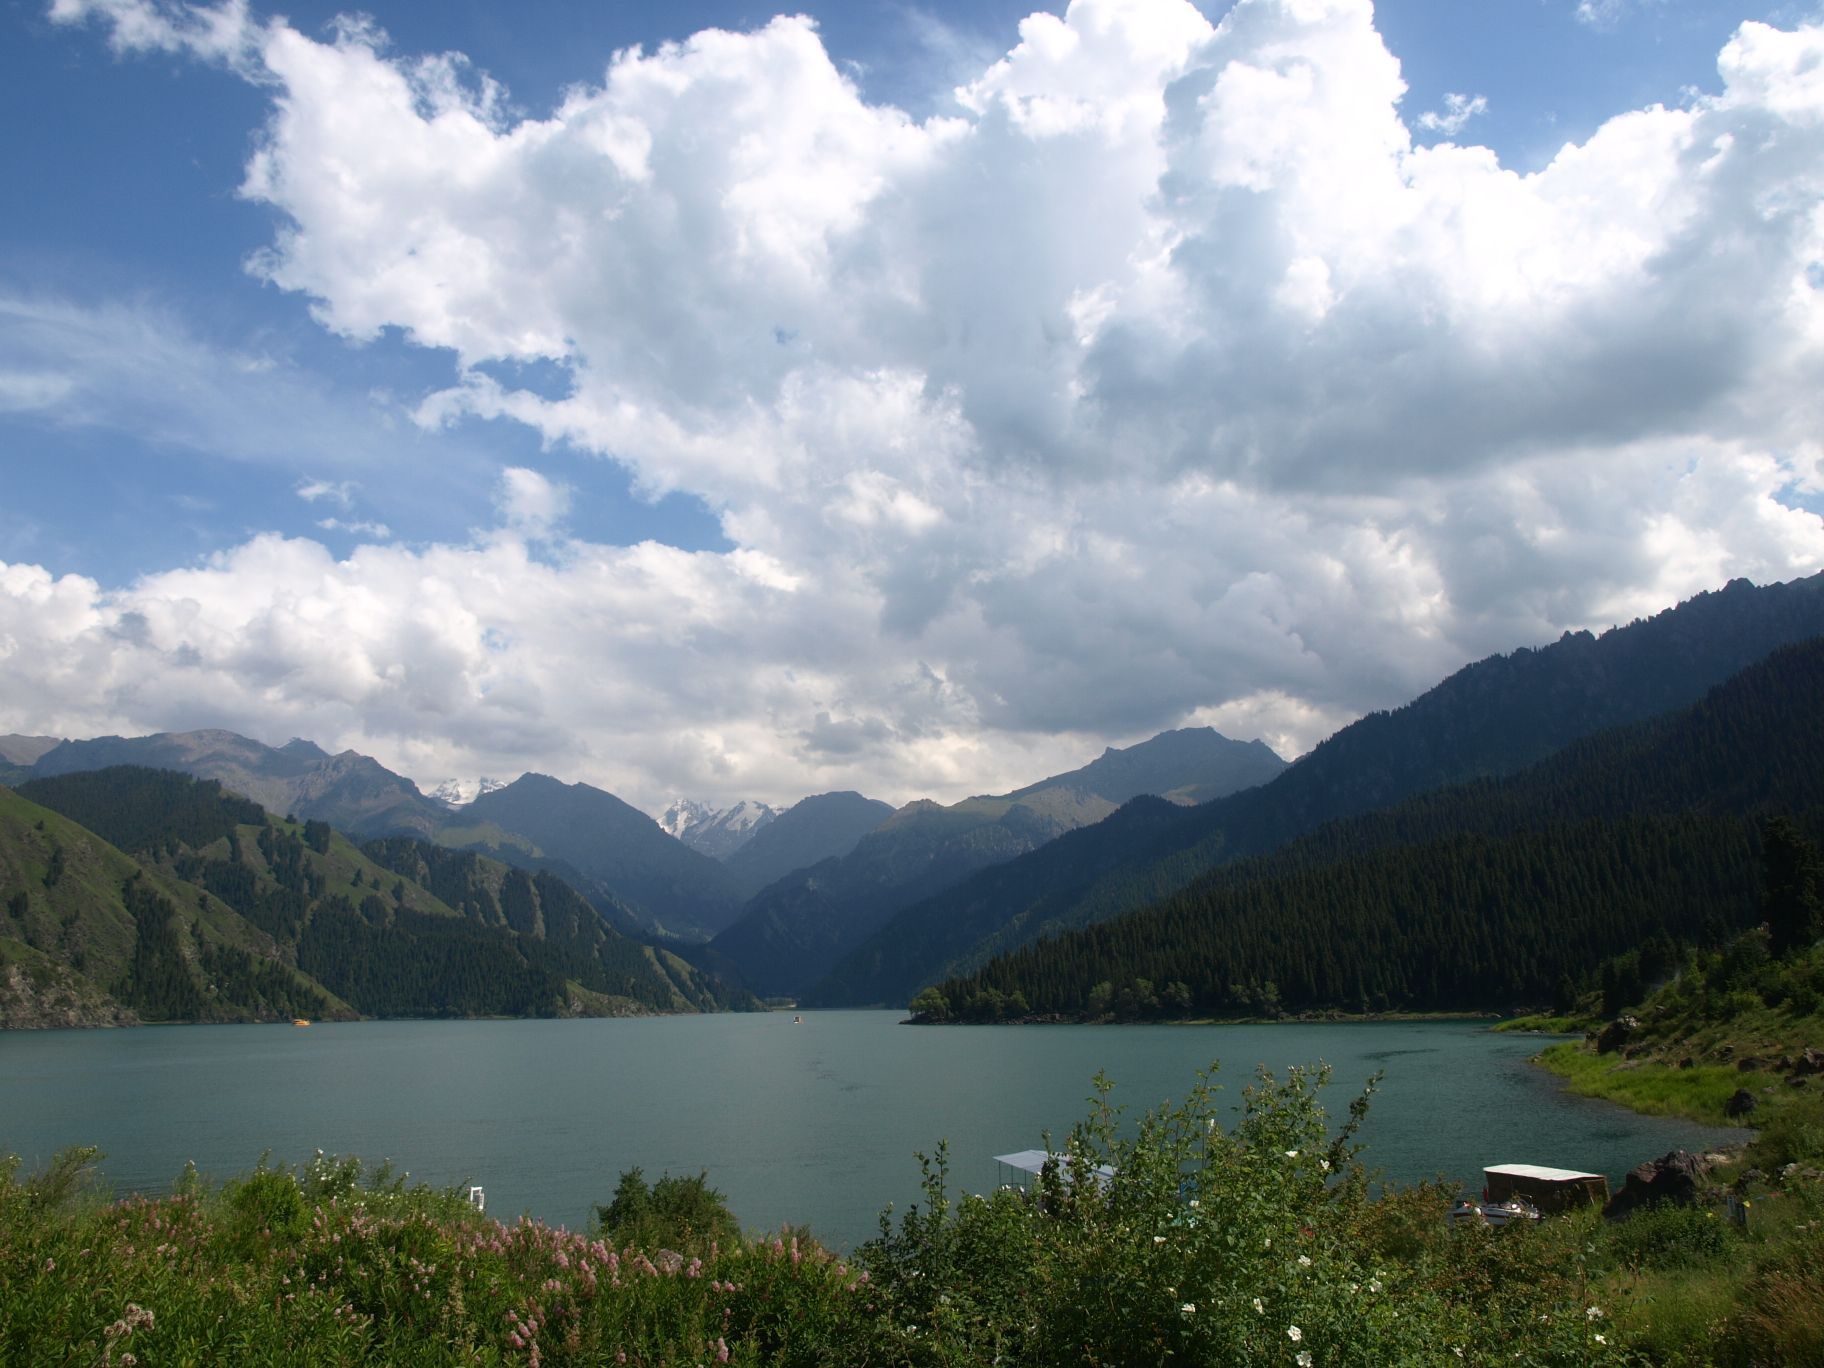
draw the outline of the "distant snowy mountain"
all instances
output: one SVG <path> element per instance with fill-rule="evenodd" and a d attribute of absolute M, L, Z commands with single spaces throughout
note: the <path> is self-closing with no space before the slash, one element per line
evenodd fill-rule
<path fill-rule="evenodd" d="M 485 776 L 474 780 L 462 779 L 448 779 L 435 786 L 428 794 L 430 798 L 452 808 L 464 806 L 482 795 L 498 790 L 506 786 L 507 782 Z"/>
<path fill-rule="evenodd" d="M 680 798 L 670 804 L 659 819 L 660 826 L 689 847 L 719 860 L 724 860 L 779 816 L 779 811 L 764 803 L 739 801 L 729 808 L 718 810 L 698 801 Z"/>

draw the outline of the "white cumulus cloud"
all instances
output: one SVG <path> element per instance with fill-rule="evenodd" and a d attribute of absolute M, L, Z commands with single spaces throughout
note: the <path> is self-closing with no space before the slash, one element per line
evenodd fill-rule
<path fill-rule="evenodd" d="M 506 525 L 532 535 L 546 535 L 564 520 L 570 505 L 570 490 L 562 484 L 553 481 L 536 471 L 521 467 L 508 467 L 502 471 L 497 492 L 497 505 Z"/>
<path fill-rule="evenodd" d="M 451 546 L 361 548 L 340 562 L 313 544 L 258 537 L 209 566 L 155 575 L 116 593 L 25 566 L 4 571 L 7 687 L 0 723 L 31 730 L 216 721 L 354 745 L 427 775 L 544 766 L 657 800 L 675 791 L 781 798 L 840 784 L 898 797 L 979 791 L 1079 762 L 1099 746 L 1195 718 L 1301 749 L 1365 708 L 1396 703 L 1472 656 L 1634 616 L 1737 574 L 1775 580 L 1824 566 L 1824 528 L 1791 495 L 1817 486 L 1824 401 L 1824 27 L 1744 24 L 1720 56 L 1716 94 L 1618 114 L 1530 175 L 1471 145 L 1418 146 L 1400 110 L 1406 87 L 1365 0 L 1241 0 L 1215 26 L 1181 0 L 1083 0 L 1023 22 L 1017 47 L 959 86 L 951 115 L 918 119 L 864 98 L 802 17 L 617 55 L 553 109 L 525 117 L 462 60 L 394 54 L 371 27 L 347 22 L 321 42 L 283 23 L 142 0 L 59 0 L 57 18 L 104 20 L 117 47 L 178 47 L 239 65 L 271 92 L 271 113 L 240 189 L 283 223 L 253 268 L 353 341 L 390 329 L 455 356 L 455 375 L 414 410 L 428 431 L 481 417 L 623 464 L 642 493 L 692 492 L 717 514 L 731 552 L 599 546 L 565 532 L 568 492 L 522 466 L 501 472 L 498 526 Z M 1456 94 L 1413 124 L 1455 138 L 1486 105 Z M 508 379 L 527 361 L 564 380 L 535 390 Z M 31 402 L 68 403 L 35 378 L 13 388 Z"/>

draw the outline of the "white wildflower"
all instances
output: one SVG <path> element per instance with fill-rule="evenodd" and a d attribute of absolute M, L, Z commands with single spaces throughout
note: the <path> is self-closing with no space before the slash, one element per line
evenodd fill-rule
<path fill-rule="evenodd" d="M 1310 1268 L 1312 1265 L 1312 1261 L 1308 1256 L 1300 1255 L 1297 1261 L 1301 1268 Z"/>
<path fill-rule="evenodd" d="M 1257 1314 L 1264 1313 L 1264 1303 L 1260 1297 L 1254 1297 L 1252 1304 L 1253 1308 Z"/>
<path fill-rule="evenodd" d="M 1290 1340 L 1295 1343 L 1302 1341 L 1303 1331 L 1295 1324 L 1288 1327 L 1287 1333 Z"/>
<path fill-rule="evenodd" d="M 1313 1361 L 1310 1351 L 1301 1351 L 1295 1357 L 1295 1361 L 1299 1368 L 1310 1368 Z"/>
<path fill-rule="evenodd" d="M 1190 1315 L 1196 1313 L 1196 1307 L 1194 1303 L 1190 1302 L 1185 1302 L 1181 1304 L 1181 1313 L 1185 1315 Z"/>

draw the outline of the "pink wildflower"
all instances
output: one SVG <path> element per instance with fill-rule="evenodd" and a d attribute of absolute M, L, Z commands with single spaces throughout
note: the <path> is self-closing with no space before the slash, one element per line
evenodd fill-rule
<path fill-rule="evenodd" d="M 718 1337 L 716 1344 L 718 1363 L 729 1363 L 730 1355 L 729 1349 L 724 1338 Z"/>

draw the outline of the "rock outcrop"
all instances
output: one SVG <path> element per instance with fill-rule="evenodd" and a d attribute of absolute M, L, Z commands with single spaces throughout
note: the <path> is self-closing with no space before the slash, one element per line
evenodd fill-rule
<path fill-rule="evenodd" d="M 69 971 L 44 965 L 13 963 L 0 964 L 0 1029 L 43 1029 L 106 1026 L 129 1026 L 141 1024 L 135 1014 Z"/>
<path fill-rule="evenodd" d="M 1621 1049 L 1639 1029 L 1641 1023 L 1638 1018 L 1631 1016 L 1621 1016 L 1603 1028 L 1595 1040 L 1596 1049 L 1599 1054 L 1609 1054 Z"/>
<path fill-rule="evenodd" d="M 1623 1187 L 1610 1201 L 1603 1213 L 1607 1219 L 1620 1219 L 1640 1208 L 1669 1202 L 1682 1205 L 1696 1204 L 1700 1196 L 1700 1183 L 1705 1171 L 1702 1160 L 1684 1150 L 1676 1150 L 1657 1160 L 1640 1164 L 1628 1174 Z"/>

